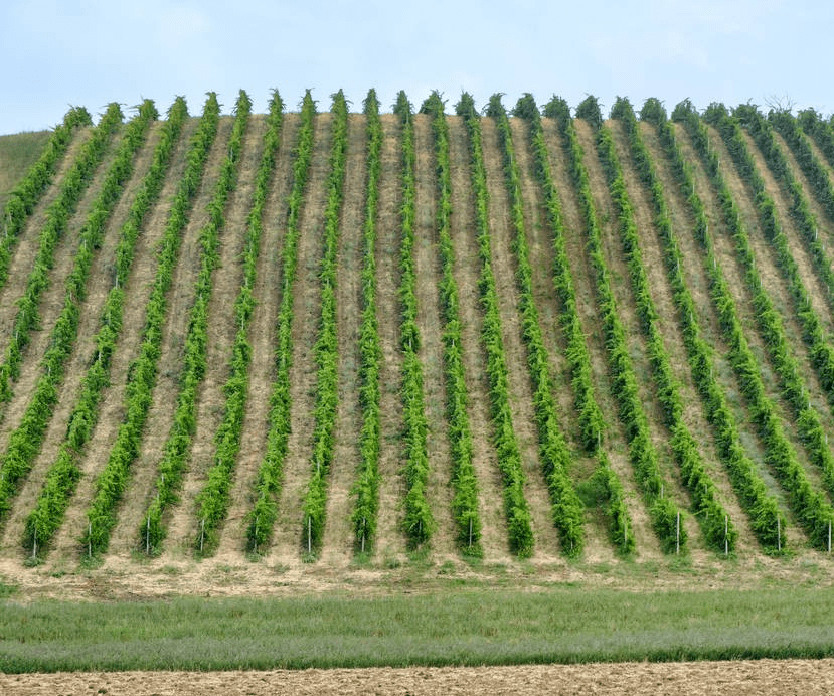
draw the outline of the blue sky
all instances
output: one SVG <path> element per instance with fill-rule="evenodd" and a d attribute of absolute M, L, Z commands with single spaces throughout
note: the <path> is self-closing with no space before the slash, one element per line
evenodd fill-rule
<path fill-rule="evenodd" d="M 523 93 L 531 92 L 541 106 L 555 93 L 574 107 L 590 93 L 598 98 L 606 113 L 618 95 L 628 97 L 638 109 L 648 97 L 657 97 L 670 109 L 687 97 L 701 110 L 712 102 L 792 105 L 796 109 L 812 107 L 828 116 L 834 109 L 832 89 L 834 4 L 799 0 L 628 0 L 594 3 L 522 0 L 420 0 L 411 3 L 394 0 L 308 0 L 304 2 L 245 0 L 142 0 L 130 3 L 96 0 L 4 0 L 0 13 L 0 134 L 49 128 L 59 123 L 70 106 L 86 106 L 96 117 L 114 100 L 128 108 L 149 97 L 164 114 L 177 95 L 186 96 L 191 114 L 199 115 L 207 91 L 215 91 L 227 113 L 241 88 L 253 99 L 255 112 L 265 112 L 272 90 L 277 88 L 290 110 L 296 110 L 308 87 L 322 110 L 330 107 L 330 95 L 342 88 L 357 112 L 369 88 L 375 88 L 381 103 L 387 110 L 402 89 L 417 109 L 435 88 L 443 94 L 451 111 L 463 91 L 470 92 L 480 107 L 499 91 L 510 108 Z"/>

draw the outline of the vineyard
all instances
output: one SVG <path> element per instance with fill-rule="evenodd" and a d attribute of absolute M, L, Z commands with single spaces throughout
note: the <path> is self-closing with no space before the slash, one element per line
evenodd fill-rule
<path fill-rule="evenodd" d="M 834 379 L 834 124 L 815 113 L 716 105 L 699 112 L 688 100 L 670 111 L 652 98 L 638 109 L 621 97 L 607 115 L 593 96 L 572 107 L 557 97 L 540 106 L 530 94 L 507 106 L 497 94 L 481 107 L 466 93 L 454 105 L 435 92 L 419 104 L 401 92 L 388 112 L 372 89 L 356 111 L 341 91 L 321 105 L 308 92 L 295 112 L 274 92 L 266 115 L 253 114 L 251 97 L 241 91 L 227 116 L 213 93 L 198 108 L 179 98 L 162 115 L 149 100 L 129 112 L 113 103 L 96 122 L 85 109 L 71 109 L 1 194 L 3 230 L 0 253 L 0 573 L 17 578 L 76 568 L 144 568 L 181 562 L 267 564 L 321 571 L 392 568 L 416 558 L 480 568 L 498 564 L 602 565 L 684 558 L 697 569 L 737 559 L 786 563 L 799 555 L 828 562 L 834 518 Z"/>

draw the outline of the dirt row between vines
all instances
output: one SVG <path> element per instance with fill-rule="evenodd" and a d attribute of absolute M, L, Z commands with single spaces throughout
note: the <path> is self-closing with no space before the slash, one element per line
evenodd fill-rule
<path fill-rule="evenodd" d="M 523 696 L 543 694 L 576 694 L 643 695 L 732 693 L 737 696 L 769 694 L 815 696 L 834 692 L 834 659 L 820 660 L 777 660 L 667 663 L 622 663 L 579 665 L 537 665 L 510 667 L 364 669 L 308 670 L 302 671 L 152 672 L 73 673 L 0 675 L 0 690 L 10 696 L 36 696 L 66 693 L 100 693 L 142 696 L 177 694 L 273 695 L 290 694 L 296 695 L 407 694 L 434 695 L 479 694 Z"/>

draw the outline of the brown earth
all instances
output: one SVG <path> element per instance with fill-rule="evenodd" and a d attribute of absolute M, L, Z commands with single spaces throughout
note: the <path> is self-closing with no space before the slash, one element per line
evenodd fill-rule
<path fill-rule="evenodd" d="M 512 667 L 431 668 L 306 670 L 302 671 L 151 672 L 72 673 L 0 675 L 0 691 L 11 696 L 33 696 L 76 693 L 130 694 L 134 696 L 206 694 L 243 695 L 318 694 L 405 694 L 435 695 L 478 694 L 528 696 L 543 694 L 676 695 L 734 694 L 738 696 L 767 694 L 817 696 L 834 692 L 834 659 L 819 660 L 777 660 L 667 663 L 624 663 L 577 665 L 535 665 Z"/>

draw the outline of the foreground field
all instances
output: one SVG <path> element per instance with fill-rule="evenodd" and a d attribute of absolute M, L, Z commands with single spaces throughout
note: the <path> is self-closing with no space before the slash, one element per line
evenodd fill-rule
<path fill-rule="evenodd" d="M 230 696 L 318 695 L 411 694 L 429 696 L 468 694 L 535 696 L 546 693 L 558 696 L 581 693 L 615 696 L 654 696 L 726 694 L 747 696 L 802 694 L 806 696 L 824 696 L 834 691 L 834 660 L 778 660 L 648 664 L 644 663 L 504 667 L 263 671 L 239 671 L 195 673 L 172 672 L 80 673 L 0 675 L 0 689 L 10 696 L 43 696 L 61 693 L 99 693 L 147 696 L 226 694 Z"/>
<path fill-rule="evenodd" d="M 306 94 L 299 113 L 287 113 L 277 92 L 266 115 L 253 115 L 244 92 L 226 117 L 212 93 L 196 118 L 179 99 L 162 119 L 149 102 L 127 121 L 116 104 L 94 125 L 84 110 L 72 110 L 20 191 L 5 191 L 0 282 L 0 569 L 4 670 L 293 668 L 832 656 L 834 430 L 834 126 L 816 115 L 711 107 L 701 115 L 686 101 L 669 116 L 651 99 L 638 115 L 620 99 L 606 121 L 593 97 L 571 110 L 556 97 L 541 109 L 527 96 L 509 114 L 496 95 L 481 114 L 467 94 L 450 110 L 436 93 L 416 109 L 403 94 L 388 115 L 369 92 L 361 113 L 350 113 L 340 92 L 325 113 Z M 32 161 L 44 137 L 0 144 L 0 157 Z M 264 617 L 287 611 L 282 634 Z"/>

